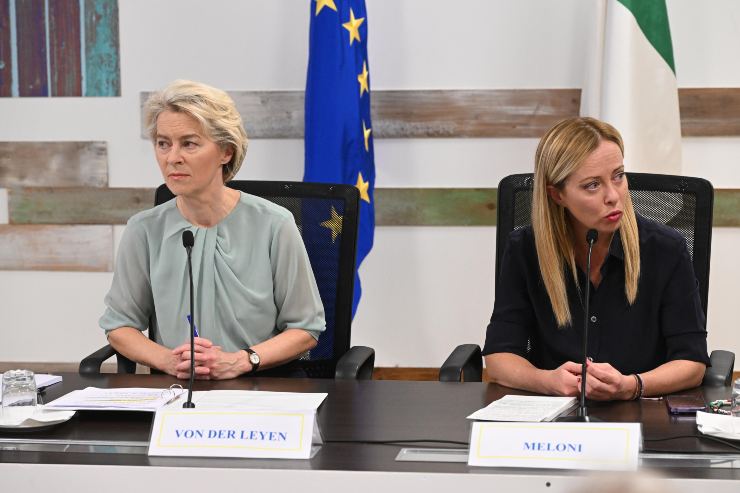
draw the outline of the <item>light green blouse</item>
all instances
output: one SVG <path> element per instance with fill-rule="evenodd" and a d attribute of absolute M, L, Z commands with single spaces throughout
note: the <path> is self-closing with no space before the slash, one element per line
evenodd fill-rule
<path fill-rule="evenodd" d="M 196 228 L 182 216 L 173 200 L 137 214 L 129 220 L 121 241 L 112 286 L 105 299 L 106 309 L 98 324 L 107 332 L 120 327 L 131 327 L 144 331 L 151 325 L 156 328 L 156 342 L 172 349 L 188 340 L 189 287 L 186 251 L 182 244 L 182 232 L 186 229 L 193 231 L 195 239 L 192 255 L 196 326 L 201 337 L 207 338 L 227 351 L 237 351 L 269 339 L 287 328 L 299 328 L 307 331 L 316 339 L 325 328 L 324 310 L 306 251 L 293 217 L 289 211 L 265 199 L 243 193 L 236 206 L 216 227 Z"/>

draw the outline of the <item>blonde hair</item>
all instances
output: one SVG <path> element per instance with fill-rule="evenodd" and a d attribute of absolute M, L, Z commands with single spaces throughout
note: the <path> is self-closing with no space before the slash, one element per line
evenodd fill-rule
<path fill-rule="evenodd" d="M 536 152 L 532 208 L 532 223 L 539 265 L 546 291 L 550 300 L 555 318 L 559 327 L 570 325 L 572 321 L 566 290 L 565 269 L 567 264 L 578 287 L 578 281 L 571 227 L 564 208 L 553 201 L 548 194 L 548 186 L 562 188 L 566 180 L 604 140 L 616 143 L 623 155 L 624 148 L 621 136 L 615 128 L 607 123 L 589 117 L 575 117 L 558 122 L 541 138 Z M 639 240 L 636 219 L 630 195 L 626 193 L 624 200 L 624 209 L 619 231 L 624 252 L 625 294 L 629 303 L 633 304 L 636 299 L 640 272 Z"/>
<path fill-rule="evenodd" d="M 233 100 L 226 92 L 199 82 L 184 80 L 176 80 L 160 91 L 152 94 L 144 105 L 144 119 L 146 131 L 153 143 L 156 139 L 156 126 L 159 115 L 165 111 L 181 112 L 189 115 L 198 121 L 209 138 L 223 148 L 230 148 L 233 154 L 229 162 L 223 165 L 223 182 L 231 181 L 241 167 L 247 150 L 248 138 L 243 126 L 242 119 L 236 108 Z"/>

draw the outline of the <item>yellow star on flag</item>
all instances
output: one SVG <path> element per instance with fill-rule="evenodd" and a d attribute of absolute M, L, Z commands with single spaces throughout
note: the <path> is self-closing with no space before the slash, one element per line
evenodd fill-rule
<path fill-rule="evenodd" d="M 363 69 L 362 73 L 358 74 L 357 79 L 360 85 L 360 96 L 361 98 L 364 92 L 369 92 L 368 77 L 369 73 L 367 69 L 367 65 L 366 62 L 363 62 Z"/>
<path fill-rule="evenodd" d="M 368 192 L 369 187 L 370 183 L 363 180 L 361 172 L 359 172 L 356 184 L 356 188 L 360 191 L 360 198 L 366 202 L 370 203 L 370 198 Z"/>
<path fill-rule="evenodd" d="M 334 0 L 316 0 L 316 6 L 315 15 L 317 16 L 321 11 L 324 7 L 328 7 L 333 10 L 337 12 L 337 8 L 335 4 Z"/>
<path fill-rule="evenodd" d="M 337 237 L 341 234 L 342 230 L 343 220 L 343 216 L 339 215 L 333 206 L 331 206 L 331 212 L 330 210 L 331 218 L 319 224 L 327 228 L 331 231 L 332 243 L 334 243 Z"/>
<path fill-rule="evenodd" d="M 363 126 L 364 144 L 366 152 L 369 152 L 369 138 L 372 131 L 372 129 L 367 129 L 365 123 L 363 119 L 362 124 Z"/>
<path fill-rule="evenodd" d="M 342 24 L 343 27 L 349 31 L 350 41 L 350 47 L 355 39 L 360 43 L 361 41 L 359 30 L 360 25 L 364 22 L 364 18 L 355 18 L 353 11 L 350 7 L 350 20 L 347 22 Z"/>

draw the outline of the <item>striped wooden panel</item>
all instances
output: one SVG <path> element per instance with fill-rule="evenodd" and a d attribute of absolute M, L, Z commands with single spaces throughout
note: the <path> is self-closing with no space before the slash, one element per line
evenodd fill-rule
<path fill-rule="evenodd" d="M 740 88 L 688 88 L 679 90 L 679 95 L 682 129 L 683 136 L 735 136 L 740 135 Z"/>
<path fill-rule="evenodd" d="M 7 97 L 12 96 L 12 63 L 10 29 L 10 15 L 8 2 L 0 2 L 0 97 Z"/>
<path fill-rule="evenodd" d="M 0 270 L 79 271 L 111 271 L 113 264 L 113 226 L 41 225 L 0 225 Z"/>
<path fill-rule="evenodd" d="M 5 188 L 29 186 L 79 186 L 102 187 L 107 185 L 108 179 L 107 146 L 105 142 L 0 142 L 0 186 Z"/>
<path fill-rule="evenodd" d="M 464 90 L 428 91 L 372 91 L 372 104 L 373 136 L 380 138 L 428 137 L 539 137 L 554 123 L 560 119 L 578 114 L 580 95 L 579 89 L 543 89 L 539 90 L 486 90 L 470 91 Z M 244 119 L 247 132 L 251 138 L 303 138 L 304 96 L 302 91 L 230 91 L 231 95 Z M 142 105 L 150 93 L 142 93 L 141 98 Z M 147 137 L 142 128 L 142 137 Z"/>
<path fill-rule="evenodd" d="M 153 206 L 154 188 L 26 188 L 9 191 L 9 220 L 11 224 L 125 224 L 129 217 L 139 211 Z M 376 210 L 376 225 L 381 226 L 496 226 L 496 188 L 458 189 L 427 188 L 423 189 L 379 188 L 375 190 Z M 740 189 L 719 189 L 715 191 L 714 227 L 740 227 Z"/>
<path fill-rule="evenodd" d="M 112 188 L 101 189 L 80 187 L 71 188 L 24 188 L 8 190 L 8 214 L 10 224 L 125 224 L 128 218 L 140 211 L 152 207 L 154 202 L 154 189 Z"/>
<path fill-rule="evenodd" d="M 47 58 L 46 45 L 45 0 L 16 0 L 16 22 L 18 75 L 19 96 L 48 96 Z"/>
<path fill-rule="evenodd" d="M 55 0 L 48 3 L 49 33 L 49 69 L 51 80 L 51 96 L 82 96 L 81 76 L 80 27 L 80 0 Z"/>
<path fill-rule="evenodd" d="M 119 51 L 118 4 L 117 0 L 85 0 L 85 89 L 85 96 L 120 96 L 120 56 Z"/>

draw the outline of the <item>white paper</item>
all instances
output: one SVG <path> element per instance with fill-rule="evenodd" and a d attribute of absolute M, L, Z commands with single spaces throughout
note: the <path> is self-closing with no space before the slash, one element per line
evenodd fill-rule
<path fill-rule="evenodd" d="M 137 388 L 121 388 L 103 389 L 91 387 L 81 390 L 75 390 L 47 404 L 45 408 L 54 409 L 95 410 L 117 410 L 153 412 L 167 404 L 173 402 L 186 393 L 184 389 L 179 388 L 163 389 Z"/>
<path fill-rule="evenodd" d="M 696 419 L 697 429 L 704 434 L 729 439 L 736 440 L 740 439 L 740 417 L 735 416 L 718 414 L 703 412 L 700 411 L 696 413 Z"/>
<path fill-rule="evenodd" d="M 63 422 L 69 419 L 75 414 L 75 410 L 53 410 L 47 409 L 42 405 L 38 405 L 35 409 L 33 415 L 29 418 L 17 420 L 0 413 L 0 426 L 29 426 L 34 422 L 47 424 L 51 424 L 59 422 Z"/>
<path fill-rule="evenodd" d="M 40 390 L 45 388 L 51 385 L 58 383 L 62 381 L 62 377 L 60 376 L 48 374 L 35 374 L 35 381 L 38 389 Z M 2 380 L 0 377 L 0 403 L 2 400 Z"/>
<path fill-rule="evenodd" d="M 193 401 L 198 409 L 237 409 L 283 411 L 315 411 L 327 397 L 328 393 L 305 393 L 233 390 L 215 390 L 211 391 L 201 391 L 193 392 Z"/>
<path fill-rule="evenodd" d="M 468 419 L 491 421 L 524 422 L 532 422 L 549 421 L 553 419 L 576 405 L 577 401 L 575 397 L 522 396 L 518 395 L 507 395 L 502 398 L 494 401 L 486 407 L 477 411 L 469 416 Z"/>

